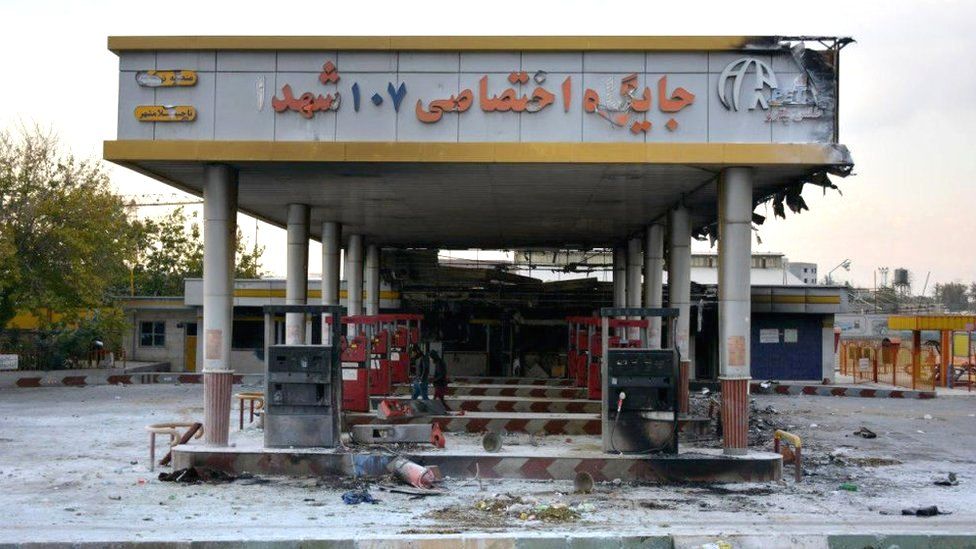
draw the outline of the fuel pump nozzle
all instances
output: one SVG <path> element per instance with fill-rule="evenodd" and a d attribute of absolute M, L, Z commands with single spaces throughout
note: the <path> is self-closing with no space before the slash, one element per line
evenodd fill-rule
<path fill-rule="evenodd" d="M 621 411 L 623 403 L 626 398 L 626 393 L 623 391 L 621 391 L 618 396 L 617 407 L 617 411 L 616 409 L 618 416 Z"/>

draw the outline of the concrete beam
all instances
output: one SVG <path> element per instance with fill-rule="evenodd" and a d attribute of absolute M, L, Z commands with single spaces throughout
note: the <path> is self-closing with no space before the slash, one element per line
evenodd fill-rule
<path fill-rule="evenodd" d="M 645 231 L 644 250 L 644 290 L 643 295 L 644 307 L 653 308 L 660 308 L 663 304 L 664 239 L 665 226 L 657 222 L 648 226 Z M 661 340 L 661 318 L 655 318 L 650 320 L 648 331 L 649 348 L 660 348 Z"/>
<path fill-rule="evenodd" d="M 327 221 L 322 224 L 322 264 L 321 299 L 323 305 L 340 305 L 340 266 L 341 244 L 341 224 Z M 323 318 L 322 328 L 323 332 L 322 337 L 323 344 L 331 344 L 331 331 L 329 326 L 325 323 Z"/>
<path fill-rule="evenodd" d="M 369 244 L 366 251 L 365 275 L 366 304 L 365 309 L 367 315 L 379 315 L 380 291 L 380 279 L 379 275 L 380 265 L 380 248 L 375 244 Z"/>
<path fill-rule="evenodd" d="M 677 324 L 668 334 L 670 345 L 678 349 L 682 360 L 687 360 L 689 356 L 690 312 L 690 292 L 691 236 L 690 211 L 681 204 L 670 210 L 668 217 L 669 233 L 669 252 L 668 271 L 669 303 L 670 307 L 679 309 L 679 316 L 673 321 Z"/>
<path fill-rule="evenodd" d="M 627 306 L 636 308 L 641 307 L 642 303 L 642 241 L 641 237 L 635 237 L 628 240 L 627 245 L 626 276 L 626 300 Z M 634 341 L 640 337 L 640 330 L 637 328 L 629 328 L 627 338 Z"/>
<path fill-rule="evenodd" d="M 751 236 L 753 172 L 751 168 L 736 168 L 723 169 L 719 179 L 719 258 L 718 287 L 719 309 L 719 376 L 722 392 L 723 448 L 727 454 L 744 454 L 747 450 L 748 416 L 748 384 L 750 377 L 751 295 Z"/>
<path fill-rule="evenodd" d="M 291 305 L 307 305 L 308 265 L 310 210 L 308 205 L 300 204 L 288 204 L 287 237 L 286 304 Z M 287 313 L 286 318 L 285 341 L 286 345 L 300 345 L 305 343 L 305 315 L 301 313 Z"/>
<path fill-rule="evenodd" d="M 236 228 L 238 185 L 237 171 L 226 165 L 208 165 L 205 169 L 204 192 L 203 336 L 204 408 L 205 443 L 210 446 L 226 446 L 228 442 L 232 382 L 233 376 L 230 361 L 232 336 L 233 300 L 233 284 L 235 268 Z"/>
<path fill-rule="evenodd" d="M 346 252 L 346 269 L 345 276 L 347 283 L 347 309 L 349 315 L 363 315 L 363 264 L 364 244 L 362 235 L 354 234 L 349 236 Z M 348 332 L 351 335 L 355 333 L 355 327 L 350 324 Z"/>

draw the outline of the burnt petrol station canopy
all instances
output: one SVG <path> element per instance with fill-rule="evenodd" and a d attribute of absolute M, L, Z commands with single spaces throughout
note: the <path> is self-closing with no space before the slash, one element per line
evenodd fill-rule
<path fill-rule="evenodd" d="M 804 40 L 763 37 L 122 37 L 108 39 L 120 59 L 118 140 L 105 143 L 105 158 L 199 195 L 206 164 L 225 163 L 239 170 L 239 210 L 284 226 L 288 203 L 310 204 L 315 237 L 323 220 L 342 222 L 346 230 L 390 246 L 514 248 L 532 246 L 575 247 L 602 246 L 630 235 L 683 199 L 699 228 L 716 221 L 717 173 L 726 166 L 754 166 L 756 202 L 831 173 L 846 174 L 852 163 L 846 148 L 837 143 L 837 58 L 842 41 L 826 41 L 826 49 L 806 49 Z"/>

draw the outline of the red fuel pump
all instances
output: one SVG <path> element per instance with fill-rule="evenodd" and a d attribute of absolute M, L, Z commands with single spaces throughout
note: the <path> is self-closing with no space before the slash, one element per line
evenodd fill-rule
<path fill-rule="evenodd" d="M 342 386 L 342 406 L 344 411 L 366 412 L 370 411 L 368 369 L 370 353 L 369 347 L 370 340 L 365 332 L 361 316 L 345 316 L 341 318 L 342 325 L 353 325 L 357 327 L 352 335 L 343 335 L 340 342 L 340 351 Z M 332 319 L 326 319 L 329 324 Z"/>
<path fill-rule="evenodd" d="M 369 396 L 385 396 L 392 393 L 392 368 L 388 359 L 390 334 L 389 330 L 385 328 L 380 316 L 373 316 L 374 323 L 370 325 L 371 336 L 370 345 L 369 384 Z"/>
<path fill-rule="evenodd" d="M 569 377 L 573 380 L 574 386 L 582 388 L 587 387 L 587 382 L 589 363 L 591 333 L 596 325 L 596 317 L 568 317 L 567 321 L 569 325 L 569 341 L 568 364 Z"/>
<path fill-rule="evenodd" d="M 391 382 L 396 384 L 409 382 L 409 367 L 410 363 L 409 352 L 409 346 L 420 342 L 420 326 L 424 316 L 417 314 L 391 314 L 386 316 L 390 318 L 392 322 L 391 339 L 388 359 L 391 365 Z"/>

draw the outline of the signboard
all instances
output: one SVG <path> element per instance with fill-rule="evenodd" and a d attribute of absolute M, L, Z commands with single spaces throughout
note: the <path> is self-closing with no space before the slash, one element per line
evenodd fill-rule
<path fill-rule="evenodd" d="M 759 336 L 759 342 L 762 344 L 779 343 L 779 329 L 760 329 Z"/>
<path fill-rule="evenodd" d="M 858 361 L 858 371 L 862 373 L 866 373 L 871 371 L 871 360 L 868 358 L 860 358 Z"/>
<path fill-rule="evenodd" d="M 833 79 L 812 79 L 788 51 L 749 52 L 548 52 L 490 51 L 484 52 L 218 51 L 195 52 L 190 66 L 165 66 L 156 71 L 138 52 L 121 52 L 120 115 L 119 139 L 205 139 L 218 140 L 500 142 L 833 142 Z M 161 134 L 144 129 L 147 124 L 173 122 Z"/>
<path fill-rule="evenodd" d="M 7 370 L 17 370 L 19 367 L 19 355 L 15 354 L 0 354 L 0 371 Z"/>
<path fill-rule="evenodd" d="M 784 329 L 784 343 L 798 343 L 798 329 Z"/>

